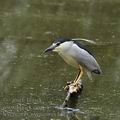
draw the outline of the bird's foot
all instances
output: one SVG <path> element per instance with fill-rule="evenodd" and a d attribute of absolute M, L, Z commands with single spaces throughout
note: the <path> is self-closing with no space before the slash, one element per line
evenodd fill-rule
<path fill-rule="evenodd" d="M 82 92 L 80 91 L 84 88 L 83 87 L 81 82 L 67 82 L 67 84 L 65 88 L 64 89 L 67 93 L 69 91 L 71 93 L 76 92 L 77 93 Z"/>
<path fill-rule="evenodd" d="M 73 83 L 72 81 L 67 81 L 66 86 L 64 88 L 65 91 L 68 91 L 69 89 L 69 85 Z"/>

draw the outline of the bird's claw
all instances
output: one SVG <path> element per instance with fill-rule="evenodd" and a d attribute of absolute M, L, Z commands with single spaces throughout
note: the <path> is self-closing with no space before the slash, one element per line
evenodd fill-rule
<path fill-rule="evenodd" d="M 69 85 L 70 85 L 74 82 L 70 81 L 67 81 L 66 86 L 64 88 L 65 91 L 68 91 L 69 89 Z"/>
<path fill-rule="evenodd" d="M 76 92 L 77 93 L 81 92 L 81 91 L 83 87 L 80 83 L 73 82 L 69 82 L 69 84 L 67 81 L 67 84 L 64 89 L 66 92 L 70 92 L 71 93 Z"/>

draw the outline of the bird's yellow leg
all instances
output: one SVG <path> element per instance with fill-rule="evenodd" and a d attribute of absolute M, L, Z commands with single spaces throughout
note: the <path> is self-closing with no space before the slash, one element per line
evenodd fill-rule
<path fill-rule="evenodd" d="M 76 81 L 75 80 L 75 84 L 77 84 L 83 75 L 83 68 L 80 66 L 79 65 L 80 69 L 80 73 Z"/>
<path fill-rule="evenodd" d="M 75 83 L 76 82 L 81 72 L 79 68 L 78 74 L 76 76 L 75 80 L 72 82 Z"/>
<path fill-rule="evenodd" d="M 68 90 L 70 86 L 74 86 L 74 89 L 76 85 L 77 87 L 80 83 L 79 82 L 83 74 L 83 69 L 80 65 L 79 67 L 79 72 L 74 81 L 73 82 L 73 83 L 68 84 L 64 89 L 64 90 Z"/>

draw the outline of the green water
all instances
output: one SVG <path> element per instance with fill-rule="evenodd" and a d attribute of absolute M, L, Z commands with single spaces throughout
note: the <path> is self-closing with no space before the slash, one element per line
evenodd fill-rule
<path fill-rule="evenodd" d="M 63 89 L 66 83 L 66 81 L 73 80 L 77 72 L 77 70 L 68 65 L 56 54 L 44 55 L 42 54 L 45 48 L 49 46 L 55 38 L 62 36 L 66 37 L 77 38 L 79 37 L 84 38 L 91 39 L 97 42 L 97 45 L 86 45 L 95 54 L 96 58 L 100 65 L 102 69 L 103 73 L 101 76 L 93 75 L 93 81 L 90 81 L 86 75 L 83 78 L 83 83 L 84 89 L 82 94 L 79 100 L 76 112 L 76 116 L 81 120 L 120 120 L 120 0 L 106 0 L 102 1 L 92 0 L 44 0 L 1 0 L 0 3 L 0 120 L 70 120 L 74 120 L 75 116 L 71 112 L 67 112 L 56 108 L 56 107 L 61 105 L 65 97 L 65 93 Z"/>

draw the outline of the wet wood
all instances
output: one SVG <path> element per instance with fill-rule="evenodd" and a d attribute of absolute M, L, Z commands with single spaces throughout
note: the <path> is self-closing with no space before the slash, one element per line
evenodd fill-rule
<path fill-rule="evenodd" d="M 75 86 L 73 83 L 67 83 L 67 87 L 66 85 L 65 90 L 67 94 L 67 95 L 62 105 L 62 107 L 65 107 L 76 108 L 76 107 L 78 100 L 78 99 L 81 94 L 83 89 L 83 84 L 82 86 L 81 78 Z"/>

